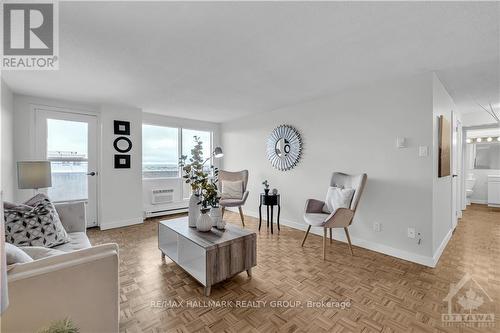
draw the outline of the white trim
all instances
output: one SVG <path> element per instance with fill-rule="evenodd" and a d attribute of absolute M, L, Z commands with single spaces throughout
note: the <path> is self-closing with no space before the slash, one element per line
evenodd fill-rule
<path fill-rule="evenodd" d="M 487 200 L 474 199 L 470 199 L 470 203 L 478 204 L 482 204 L 486 205 L 488 203 Z"/>
<path fill-rule="evenodd" d="M 446 236 L 445 236 L 437 250 L 435 252 L 432 259 L 432 266 L 429 267 L 434 267 L 436 266 L 438 261 L 452 236 L 454 230 L 450 229 Z"/>
<path fill-rule="evenodd" d="M 441 254 L 440 252 L 438 256 L 434 255 L 433 257 L 422 255 L 398 249 L 390 246 L 377 243 L 363 239 L 351 236 L 351 241 L 353 245 L 401 259 L 419 264 L 433 268 L 435 267 L 438 259 Z M 305 231 L 307 226 L 306 224 L 296 222 L 280 218 L 280 225 L 284 225 L 296 229 Z M 333 239 L 346 243 L 347 243 L 347 239 L 343 233 L 339 233 L 333 232 Z M 322 228 L 312 227 L 310 233 L 323 236 Z M 258 219 L 258 213 L 244 210 L 244 214 Z M 446 243 L 440 245 L 441 253 L 444 247 L 449 239 L 447 234 Z M 237 208 L 226 208 L 230 211 L 237 212 Z M 449 236 L 451 239 L 451 230 Z M 435 260 L 436 256 L 437 260 Z"/>
<path fill-rule="evenodd" d="M 107 222 L 101 221 L 100 228 L 102 230 L 106 230 L 116 228 L 124 227 L 143 223 L 143 217 L 140 217 L 136 218 L 111 222 Z"/>

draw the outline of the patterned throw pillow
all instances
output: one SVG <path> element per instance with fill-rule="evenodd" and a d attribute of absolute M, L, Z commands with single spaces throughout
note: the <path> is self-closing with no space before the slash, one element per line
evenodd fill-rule
<path fill-rule="evenodd" d="M 35 205 L 30 209 L 26 209 L 26 206 L 12 207 L 4 207 L 5 233 L 5 238 L 6 242 L 19 246 L 37 246 L 52 247 L 69 242 L 70 239 L 62 224 L 55 208 L 48 198 L 44 197 L 38 197 L 36 201 L 31 201 Z"/>

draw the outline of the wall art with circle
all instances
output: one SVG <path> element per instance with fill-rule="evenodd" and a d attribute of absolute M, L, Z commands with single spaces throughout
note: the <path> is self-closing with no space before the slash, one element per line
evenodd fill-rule
<path fill-rule="evenodd" d="M 280 125 L 272 131 L 267 140 L 267 156 L 273 167 L 279 170 L 284 171 L 290 170 L 297 165 L 301 157 L 302 151 L 302 140 L 299 132 L 294 127 L 287 125 Z"/>

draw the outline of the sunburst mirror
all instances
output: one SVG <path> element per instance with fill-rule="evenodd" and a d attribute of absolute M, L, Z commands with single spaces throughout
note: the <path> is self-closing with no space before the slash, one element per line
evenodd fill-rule
<path fill-rule="evenodd" d="M 297 164 L 300 159 L 302 150 L 302 140 L 300 134 L 294 127 L 287 125 L 280 125 L 272 131 L 267 140 L 267 156 L 274 168 L 282 171 L 286 171 L 292 169 Z"/>

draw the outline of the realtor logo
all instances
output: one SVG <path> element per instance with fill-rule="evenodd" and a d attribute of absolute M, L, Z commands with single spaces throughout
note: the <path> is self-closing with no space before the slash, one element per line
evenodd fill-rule
<path fill-rule="evenodd" d="M 2 20 L 3 33 L 2 52 L 2 69 L 33 70 L 45 70 L 58 69 L 58 9 L 57 2 L 39 2 L 35 3 L 19 2 L 4 2 L 2 6 L 3 11 Z"/>
<path fill-rule="evenodd" d="M 450 284 L 450 291 L 443 300 L 447 305 L 448 313 L 442 315 L 442 320 L 443 326 L 468 327 L 494 327 L 495 323 L 494 304 L 493 300 L 477 281 L 467 274 L 456 284 Z"/>

